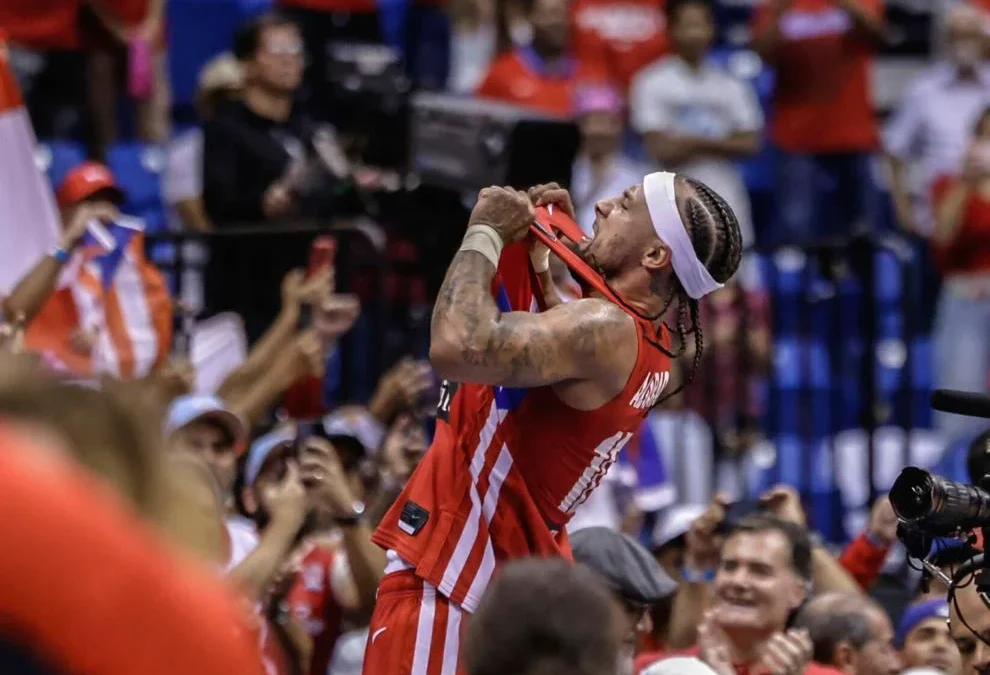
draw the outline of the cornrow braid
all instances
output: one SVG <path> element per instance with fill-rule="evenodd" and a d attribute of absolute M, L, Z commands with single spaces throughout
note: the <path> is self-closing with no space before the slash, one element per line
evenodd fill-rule
<path fill-rule="evenodd" d="M 717 282 L 724 283 L 735 273 L 740 263 L 742 252 L 742 239 L 738 221 L 733 211 L 723 198 L 706 185 L 696 180 L 679 176 L 677 180 L 685 182 L 692 191 L 686 202 L 685 225 L 696 255 Z M 700 306 L 698 300 L 689 297 L 677 277 L 672 277 L 672 289 L 670 297 L 664 303 L 665 310 L 676 297 L 679 301 L 675 326 L 667 329 L 677 334 L 680 345 L 676 352 L 666 352 L 673 358 L 680 357 L 686 350 L 688 336 L 694 335 L 695 351 L 691 367 L 686 376 L 676 389 L 662 397 L 658 403 L 668 399 L 680 392 L 693 380 L 703 358 L 704 338 L 700 320 Z"/>

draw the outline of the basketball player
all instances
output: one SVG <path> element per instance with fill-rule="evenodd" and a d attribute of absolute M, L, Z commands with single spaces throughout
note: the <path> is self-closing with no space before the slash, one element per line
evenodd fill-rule
<path fill-rule="evenodd" d="M 730 279 L 740 262 L 741 240 L 737 219 L 721 197 L 700 183 L 668 173 L 654 173 L 616 197 L 597 203 L 592 237 L 578 244 L 580 260 L 571 267 L 586 289 L 584 298 L 547 307 L 544 312 L 510 311 L 506 301 L 530 272 L 508 268 L 518 252 L 528 257 L 523 240 L 534 220 L 534 205 L 551 203 L 573 215 L 569 195 L 555 185 L 537 187 L 529 194 L 495 186 L 481 191 L 461 248 L 450 265 L 433 311 L 430 358 L 444 382 L 434 443 L 374 535 L 374 542 L 388 550 L 389 559 L 370 628 L 364 675 L 452 675 L 456 672 L 463 614 L 474 612 L 499 563 L 528 556 L 571 556 L 564 524 L 600 481 L 668 384 L 671 357 L 679 356 L 693 326 L 698 360 L 703 347 L 697 320 L 697 301 Z M 532 265 L 547 299 L 553 298 L 546 248 L 533 250 Z M 680 350 L 672 353 L 662 320 L 674 303 Z"/>

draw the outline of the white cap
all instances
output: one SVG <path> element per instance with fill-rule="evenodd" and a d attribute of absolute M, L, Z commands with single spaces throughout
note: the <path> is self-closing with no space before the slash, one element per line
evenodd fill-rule
<path fill-rule="evenodd" d="M 651 539 L 651 543 L 654 550 L 661 548 L 687 533 L 692 523 L 705 512 L 706 506 L 689 504 L 673 506 L 665 510 L 655 525 Z"/>
<path fill-rule="evenodd" d="M 234 444 L 239 447 L 244 445 L 247 435 L 247 430 L 241 418 L 228 408 L 220 398 L 210 395 L 191 394 L 178 397 L 170 405 L 166 416 L 165 427 L 165 435 L 170 435 L 187 426 L 197 421 L 206 420 L 214 421 L 221 426 L 230 434 Z"/>

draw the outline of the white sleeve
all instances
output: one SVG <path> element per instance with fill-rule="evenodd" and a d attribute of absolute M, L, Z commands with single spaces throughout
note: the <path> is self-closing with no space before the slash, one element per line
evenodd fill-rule
<path fill-rule="evenodd" d="M 732 131 L 736 133 L 760 132 L 764 126 L 764 115 L 754 88 L 747 82 L 731 77 L 731 87 L 730 91 L 734 92 L 732 98 L 733 104 L 730 108 L 732 116 Z"/>
<path fill-rule="evenodd" d="M 671 116 L 662 95 L 665 86 L 663 73 L 649 68 L 636 76 L 631 85 L 630 92 L 630 120 L 634 130 L 642 134 L 654 131 L 659 131 L 669 128 L 671 124 Z"/>
<path fill-rule="evenodd" d="M 883 144 L 886 151 L 897 158 L 906 159 L 914 153 L 920 140 L 922 125 L 921 109 L 924 104 L 923 97 L 917 88 L 912 87 L 888 122 L 883 132 Z"/>
<path fill-rule="evenodd" d="M 230 556 L 223 572 L 227 574 L 241 563 L 259 544 L 258 534 L 252 525 L 239 519 L 228 518 L 225 523 L 230 540 Z"/>
<path fill-rule="evenodd" d="M 202 136 L 190 134 L 189 136 L 181 138 L 169 148 L 166 167 L 162 181 L 162 191 L 164 202 L 171 207 L 185 200 L 199 198 L 202 194 Z"/>

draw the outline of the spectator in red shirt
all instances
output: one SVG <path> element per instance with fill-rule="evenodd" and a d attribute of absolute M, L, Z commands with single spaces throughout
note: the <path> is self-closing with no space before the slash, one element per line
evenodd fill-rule
<path fill-rule="evenodd" d="M 786 673 L 790 675 L 820 675 L 837 672 L 810 662 L 812 646 L 807 632 L 786 629 L 789 617 L 806 599 L 811 584 L 813 560 L 813 548 L 806 529 L 775 517 L 759 515 L 747 517 L 740 521 L 727 536 L 720 550 L 720 562 L 714 576 L 712 606 L 699 628 L 699 644 L 687 653 L 699 657 L 720 674 L 736 672 L 740 675 L 762 675 L 766 673 Z M 646 654 L 637 659 L 637 673 L 660 659 L 656 654 Z"/>
<path fill-rule="evenodd" d="M 870 154 L 877 149 L 878 131 L 869 88 L 869 70 L 872 52 L 884 33 L 882 0 L 766 0 L 755 15 L 754 47 L 776 70 L 777 79 L 771 123 L 771 139 L 780 151 L 777 176 L 779 219 L 776 232 L 778 241 L 792 241 L 839 234 L 857 226 L 868 225 L 875 214 L 876 193 L 869 169 Z"/>
<path fill-rule="evenodd" d="M 667 54 L 669 49 L 666 31 L 667 23 L 665 12 L 666 0 L 575 0 L 571 12 L 574 25 L 576 50 L 580 60 L 595 64 L 604 64 L 613 83 L 625 92 L 633 78 L 642 68 Z"/>
<path fill-rule="evenodd" d="M 933 184 L 933 198 L 935 226 L 931 238 L 935 262 L 944 277 L 934 327 L 936 386 L 971 391 L 985 390 L 990 369 L 990 349 L 984 340 L 990 322 L 990 108 L 977 121 L 973 140 L 967 152 L 960 175 L 940 178 Z M 980 420 L 955 415 L 939 414 L 935 421 L 943 432 L 955 435 L 980 432 L 987 426 Z"/>
<path fill-rule="evenodd" d="M 588 63 L 578 61 L 573 54 L 566 0 L 524 0 L 524 8 L 533 30 L 531 45 L 505 52 L 496 59 L 476 92 L 479 97 L 493 99 L 529 108 L 551 115 L 569 117 L 574 114 L 576 84 L 602 82 L 606 77 L 603 71 Z"/>

